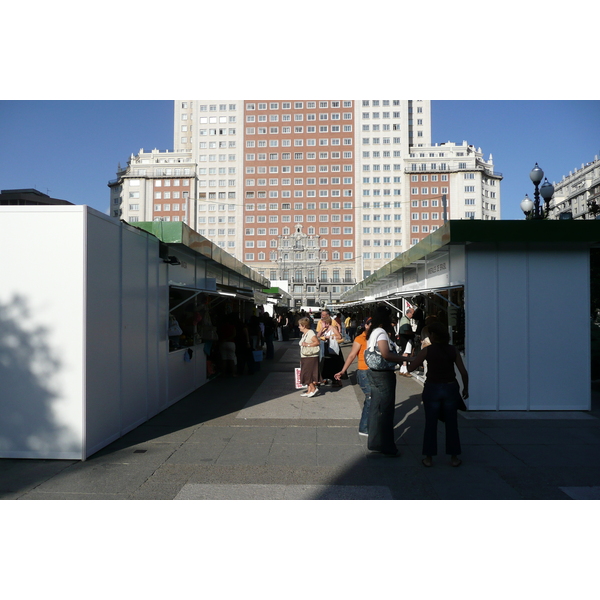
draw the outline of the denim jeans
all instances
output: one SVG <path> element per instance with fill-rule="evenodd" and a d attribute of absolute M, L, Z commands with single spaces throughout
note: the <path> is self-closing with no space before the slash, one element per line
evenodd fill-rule
<path fill-rule="evenodd" d="M 458 430 L 457 410 L 460 394 L 458 382 L 446 383 L 430 383 L 426 382 L 424 387 L 422 396 L 426 420 L 423 444 L 423 454 L 427 456 L 437 456 L 437 423 L 441 414 L 445 419 L 446 447 L 446 453 L 453 456 L 461 454 L 461 448 Z"/>
<path fill-rule="evenodd" d="M 395 454 L 397 450 L 394 438 L 394 422 L 395 400 L 396 376 L 394 371 L 378 371 L 368 370 L 367 374 L 371 385 L 371 400 L 368 424 L 368 450 L 377 451 L 387 454 Z"/>
<path fill-rule="evenodd" d="M 365 399 L 362 411 L 359 427 L 359 432 L 364 433 L 368 433 L 368 422 L 371 399 L 371 388 L 369 379 L 367 374 L 368 370 L 357 369 L 356 371 L 357 381 L 365 396 Z"/>

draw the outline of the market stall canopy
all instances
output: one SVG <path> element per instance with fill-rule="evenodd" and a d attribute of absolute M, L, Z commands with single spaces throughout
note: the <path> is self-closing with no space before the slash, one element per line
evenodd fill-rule
<path fill-rule="evenodd" d="M 132 225 L 152 234 L 165 244 L 173 246 L 182 246 L 193 251 L 199 255 L 213 261 L 222 267 L 236 273 L 246 279 L 252 289 L 264 289 L 270 285 L 270 281 L 198 233 L 182 222 L 151 221 L 153 222 L 138 222 Z"/>
<path fill-rule="evenodd" d="M 278 305 L 287 307 L 291 306 L 292 299 L 291 295 L 280 287 L 276 286 L 261 290 L 265 294 L 266 294 L 269 299 L 273 299 L 275 301 L 272 303 L 277 303 Z"/>
<path fill-rule="evenodd" d="M 375 302 L 383 299 L 432 290 L 447 289 L 464 284 L 464 248 L 469 245 L 535 246 L 540 247 L 545 246 L 556 248 L 594 247 L 600 243 L 600 220 L 538 220 L 506 221 L 452 220 L 357 284 L 341 296 L 342 306 L 350 306 L 365 302 Z"/>

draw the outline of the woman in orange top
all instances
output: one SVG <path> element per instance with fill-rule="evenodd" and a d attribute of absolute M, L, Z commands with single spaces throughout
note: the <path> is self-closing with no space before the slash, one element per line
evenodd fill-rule
<path fill-rule="evenodd" d="M 351 351 L 341 371 L 333 376 L 339 381 L 357 356 L 358 358 L 358 364 L 356 374 L 358 383 L 365 395 L 365 399 L 359 425 L 359 434 L 368 436 L 368 419 L 371 396 L 371 388 L 367 373 L 369 369 L 364 360 L 364 352 L 367 347 L 367 334 L 371 327 L 371 318 L 369 317 L 365 322 L 363 327 L 359 328 L 359 333 L 354 340 Z"/>

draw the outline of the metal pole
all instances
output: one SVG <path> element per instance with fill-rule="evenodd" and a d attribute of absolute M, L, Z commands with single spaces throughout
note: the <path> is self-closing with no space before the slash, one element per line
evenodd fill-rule
<path fill-rule="evenodd" d="M 445 194 L 443 194 L 442 197 L 443 215 L 443 217 L 444 225 L 447 221 L 447 198 Z"/>

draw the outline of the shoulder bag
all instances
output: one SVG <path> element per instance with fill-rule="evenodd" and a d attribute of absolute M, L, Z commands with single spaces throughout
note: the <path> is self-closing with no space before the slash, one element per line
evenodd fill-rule
<path fill-rule="evenodd" d="M 320 349 L 319 345 L 315 346 L 301 346 L 301 357 L 307 357 L 318 356 Z M 308 332 L 303 335 L 300 343 L 306 343 L 307 339 Z"/>
<path fill-rule="evenodd" d="M 389 361 L 383 358 L 375 340 L 377 336 L 376 336 L 373 331 L 372 338 L 364 352 L 364 358 L 365 362 L 369 368 L 374 371 L 392 371 L 398 366 L 397 363 Z M 396 352 L 390 349 L 392 353 L 396 354 Z"/>

